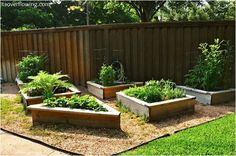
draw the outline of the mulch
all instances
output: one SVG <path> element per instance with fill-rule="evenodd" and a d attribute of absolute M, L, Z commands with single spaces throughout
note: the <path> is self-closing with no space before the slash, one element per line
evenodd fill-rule
<path fill-rule="evenodd" d="M 44 125 L 36 127 L 32 127 L 32 122 L 30 114 L 23 124 L 21 120 L 15 122 L 9 122 L 6 124 L 2 124 L 1 127 L 10 131 L 35 139 L 42 141 L 50 145 L 73 152 L 78 153 L 85 155 L 109 155 L 123 151 L 141 144 L 158 137 L 168 134 L 173 134 L 177 131 L 198 125 L 221 117 L 226 115 L 235 111 L 234 101 L 230 103 L 227 103 L 213 106 L 205 105 L 199 104 L 201 103 L 196 103 L 195 108 L 195 113 L 191 115 L 187 115 L 183 114 L 170 119 L 165 120 L 161 122 L 154 122 L 146 123 L 139 117 L 131 113 L 121 113 L 121 130 L 85 128 L 81 127 L 70 127 L 63 125 Z M 3 87 L 2 93 L 0 97 L 4 97 L 13 98 L 17 93 L 17 87 L 13 84 L 5 84 L 1 87 Z M 118 110 L 118 108 L 115 104 L 115 99 L 104 101 L 109 105 L 114 108 Z M 86 92 L 86 89 L 80 87 L 78 88 L 84 92 Z M 45 132 L 43 133 L 37 133 L 36 130 Z"/>

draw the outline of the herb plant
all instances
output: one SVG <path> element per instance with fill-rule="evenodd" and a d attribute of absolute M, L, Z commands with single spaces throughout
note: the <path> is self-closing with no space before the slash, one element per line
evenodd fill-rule
<path fill-rule="evenodd" d="M 70 97 L 72 98 L 61 97 L 57 99 L 54 97 L 49 98 L 44 100 L 45 106 L 50 107 L 66 107 L 71 108 L 84 109 L 98 111 L 108 111 L 107 109 L 102 106 L 102 105 L 98 103 L 94 97 L 87 95 L 82 96 L 74 95 Z"/>
<path fill-rule="evenodd" d="M 128 89 L 124 90 L 124 93 L 129 96 L 134 97 L 149 103 L 166 100 L 178 98 L 186 96 L 183 90 L 181 89 L 175 88 L 176 84 L 168 80 L 163 80 L 163 79 L 159 81 L 151 80 L 145 83 L 145 86 L 136 87 L 132 87 Z"/>
<path fill-rule="evenodd" d="M 213 44 L 201 43 L 199 47 L 202 51 L 202 54 L 199 59 L 197 65 L 195 65 L 191 71 L 190 69 L 187 75 L 186 74 L 185 84 L 194 88 L 202 89 L 207 90 L 216 90 L 228 88 L 230 87 L 232 81 L 231 81 L 233 70 L 234 64 L 233 60 L 234 58 L 234 54 L 232 46 L 230 46 L 229 41 L 223 41 L 225 40 L 220 41 L 219 39 L 215 39 Z"/>
<path fill-rule="evenodd" d="M 99 81 L 102 85 L 106 86 L 110 86 L 114 84 L 116 73 L 112 66 L 111 65 L 107 65 L 103 64 L 99 73 Z"/>
<path fill-rule="evenodd" d="M 23 57 L 21 61 L 17 64 L 18 70 L 18 76 L 21 81 L 25 82 L 29 82 L 28 76 L 33 76 L 37 75 L 40 70 L 44 70 L 45 57 L 41 56 L 31 55 L 26 56 L 28 57 Z"/>
<path fill-rule="evenodd" d="M 53 96 L 53 94 L 59 90 L 62 92 L 64 92 L 72 85 L 65 80 L 60 80 L 63 78 L 68 76 L 59 74 L 61 73 L 49 74 L 44 71 L 40 71 L 37 76 L 31 76 L 28 78 L 32 80 L 32 81 L 26 84 L 22 90 L 22 92 L 27 94 L 29 96 L 38 96 L 42 95 L 44 99 L 45 98 L 48 98 Z"/>

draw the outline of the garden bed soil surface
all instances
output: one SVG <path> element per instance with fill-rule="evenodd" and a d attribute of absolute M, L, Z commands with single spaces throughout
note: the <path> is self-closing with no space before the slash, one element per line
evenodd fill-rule
<path fill-rule="evenodd" d="M 107 99 L 116 97 L 116 92 L 118 92 L 128 88 L 134 85 L 140 86 L 143 85 L 143 82 L 135 82 L 128 84 L 119 84 L 112 86 L 104 86 L 100 84 L 96 83 L 92 81 L 87 81 L 87 83 L 88 91 L 97 97 L 101 99 Z"/>
<path fill-rule="evenodd" d="M 194 96 L 190 96 L 188 95 L 185 97 L 168 100 L 150 103 L 141 100 L 134 97 L 131 97 L 122 92 L 118 92 L 116 93 L 117 97 L 117 100 L 123 105 L 128 108 L 131 112 L 133 112 L 139 116 L 143 116 L 147 117 L 151 121 L 159 121 L 178 115 L 183 115 L 190 114 L 194 113 L 194 107 L 196 102 Z"/>
<path fill-rule="evenodd" d="M 131 113 L 124 111 L 121 115 L 121 130 L 115 130 L 96 128 L 97 129 L 89 128 L 83 128 L 67 127 L 64 125 L 44 125 L 36 127 L 32 127 L 32 120 L 30 115 L 25 116 L 23 112 L 19 114 L 19 109 L 22 105 L 12 99 L 11 100 L 9 109 L 13 109 L 10 111 L 2 114 L 2 128 L 36 139 L 40 140 L 51 145 L 71 151 L 87 155 L 110 155 L 138 145 L 160 136 L 167 134 L 172 134 L 176 131 L 210 121 L 235 111 L 234 102 L 228 103 L 223 103 L 220 105 L 213 106 L 207 105 L 202 105 L 198 103 L 195 106 L 195 113 L 192 115 L 181 116 L 156 123 L 157 122 L 146 123 L 140 118 Z M 118 110 L 114 99 L 107 101 L 108 105 Z M 16 87 L 13 85 L 4 85 L 3 90 L 8 91 L 4 87 Z M 87 91 L 82 88 L 78 88 L 82 91 Z M 7 94 L 3 92 L 4 98 Z"/>
<path fill-rule="evenodd" d="M 21 95 L 23 99 L 24 104 L 28 106 L 31 105 L 35 104 L 39 104 L 43 102 L 42 96 L 29 96 L 25 93 L 21 93 Z M 64 96 L 68 98 L 72 96 L 73 95 L 82 93 L 75 87 L 70 87 L 67 92 L 61 93 L 57 93 L 53 95 L 56 97 L 62 97 Z"/>
<path fill-rule="evenodd" d="M 211 104 L 209 105 L 220 104 L 226 102 L 234 101 L 235 99 L 235 89 L 231 89 L 215 91 L 207 91 L 193 88 L 185 86 L 177 86 L 177 87 L 182 89 L 185 90 L 186 94 L 188 94 L 194 96 L 195 96 L 197 101 L 203 104 Z"/>

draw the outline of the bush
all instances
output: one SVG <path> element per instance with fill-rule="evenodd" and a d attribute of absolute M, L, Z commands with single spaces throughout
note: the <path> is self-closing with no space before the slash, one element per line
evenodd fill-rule
<path fill-rule="evenodd" d="M 104 64 L 103 64 L 99 73 L 99 81 L 102 85 L 107 86 L 109 86 L 114 85 L 115 77 L 116 73 L 114 69 L 113 69 L 111 65 L 109 66 L 108 66 Z"/>
<path fill-rule="evenodd" d="M 189 73 L 186 75 L 185 84 L 194 88 L 202 89 L 207 90 L 216 90 L 223 89 L 231 87 L 230 86 L 233 71 L 234 61 L 233 63 L 234 54 L 233 49 L 230 45 L 228 41 L 219 41 L 219 39 L 215 39 L 213 44 L 201 43 L 199 47 L 202 51 L 202 54 L 199 59 L 197 65 L 194 66 L 192 70 L 189 70 Z"/>
<path fill-rule="evenodd" d="M 184 97 L 185 95 L 184 91 L 181 89 L 175 88 L 176 84 L 168 80 L 163 80 L 163 79 L 160 81 L 151 80 L 145 83 L 145 86 L 137 87 L 136 86 L 125 90 L 124 91 L 125 94 L 132 97 L 135 97 L 149 103 L 160 101 L 177 98 Z"/>
<path fill-rule="evenodd" d="M 40 71 L 37 76 L 31 76 L 28 78 L 32 80 L 32 81 L 28 83 L 23 87 L 22 92 L 27 94 L 29 96 L 38 96 L 42 95 L 44 97 L 42 98 L 47 98 L 52 97 L 54 93 L 59 91 L 60 89 L 60 92 L 64 92 L 72 85 L 65 80 L 60 80 L 63 78 L 68 76 L 59 74 L 61 73 L 49 74 L 44 71 Z"/>
<path fill-rule="evenodd" d="M 61 97 L 57 99 L 55 97 L 49 98 L 45 100 L 44 99 L 45 106 L 52 107 L 67 107 L 71 108 L 84 109 L 98 111 L 107 111 L 107 109 L 102 106 L 102 105 L 98 103 L 94 97 L 87 95 L 82 96 L 74 95 L 71 98 Z"/>
<path fill-rule="evenodd" d="M 18 75 L 19 79 L 23 81 L 24 82 L 29 82 L 28 76 L 33 76 L 37 75 L 40 70 L 44 70 L 44 68 L 45 58 L 43 56 L 29 55 L 27 57 L 23 57 L 21 61 L 17 64 L 18 70 Z"/>

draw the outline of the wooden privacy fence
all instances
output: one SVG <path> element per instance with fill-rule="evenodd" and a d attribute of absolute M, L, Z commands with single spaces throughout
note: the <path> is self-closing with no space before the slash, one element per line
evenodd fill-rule
<path fill-rule="evenodd" d="M 60 71 L 69 75 L 74 83 L 84 85 L 86 81 L 95 78 L 100 67 L 104 61 L 108 63 L 118 60 L 122 62 L 125 68 L 126 76 L 131 80 L 138 81 L 142 81 L 150 79 L 157 79 L 166 78 L 171 79 L 178 83 L 183 83 L 184 76 L 191 67 L 196 63 L 196 59 L 200 52 L 198 48 L 199 43 L 206 42 L 212 43 L 215 38 L 230 40 L 231 44 L 235 45 L 235 21 L 223 21 L 219 22 L 183 22 L 161 23 L 124 24 L 101 25 L 58 28 L 41 29 L 25 31 L 9 32 L 2 32 L 1 45 L 1 77 L 6 81 L 13 81 L 16 76 L 16 69 L 15 65 L 20 57 L 20 52 L 25 51 L 33 51 L 39 54 L 46 53 L 48 57 L 47 69 L 52 73 Z"/>

